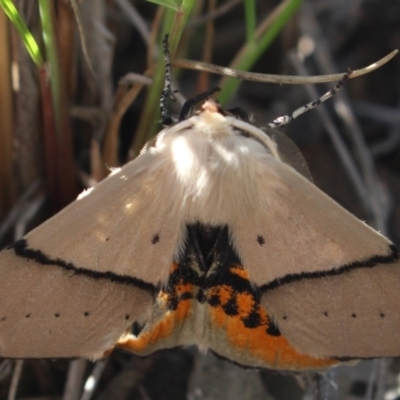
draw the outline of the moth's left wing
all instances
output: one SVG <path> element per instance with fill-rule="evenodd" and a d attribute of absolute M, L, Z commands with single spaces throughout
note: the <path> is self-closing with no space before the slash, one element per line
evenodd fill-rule
<path fill-rule="evenodd" d="M 166 282 L 174 254 L 183 238 L 180 216 L 177 212 L 179 205 L 172 196 L 165 196 L 173 184 L 170 165 L 164 163 L 159 153 L 149 151 L 110 176 L 52 218 L 0 253 L 0 357 L 21 358 L 75 357 L 98 358 L 111 348 L 134 322 L 144 323 L 151 313 L 155 301 L 154 296 L 158 285 Z"/>
<path fill-rule="evenodd" d="M 232 228 L 232 240 L 252 281 L 262 293 L 262 304 L 281 332 L 298 352 L 320 358 L 335 357 L 363 358 L 367 357 L 400 356 L 400 266 L 397 249 L 385 238 L 349 213 L 288 165 L 271 159 L 264 168 L 264 173 L 255 179 L 259 194 L 255 209 L 250 213 L 238 216 Z"/>

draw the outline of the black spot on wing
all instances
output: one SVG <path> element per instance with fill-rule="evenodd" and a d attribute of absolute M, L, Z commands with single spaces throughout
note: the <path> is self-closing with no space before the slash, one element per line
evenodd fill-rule
<path fill-rule="evenodd" d="M 222 307 L 226 315 L 231 316 L 238 315 L 239 312 L 238 307 L 237 301 L 235 296 L 231 296 L 230 298 Z"/>
<path fill-rule="evenodd" d="M 250 329 L 259 327 L 261 324 L 261 320 L 259 312 L 258 313 L 256 309 L 253 309 L 246 317 L 242 318 L 242 321 L 245 327 Z"/>
<path fill-rule="evenodd" d="M 213 307 L 217 307 L 221 305 L 221 300 L 219 296 L 215 294 L 213 295 L 211 295 L 208 300 L 208 304 Z"/>
<path fill-rule="evenodd" d="M 263 236 L 259 235 L 257 237 L 257 241 L 261 247 L 262 246 L 265 244 L 265 240 Z"/>
<path fill-rule="evenodd" d="M 151 240 L 151 242 L 153 245 L 158 243 L 160 240 L 160 235 L 158 234 L 154 234 Z"/>

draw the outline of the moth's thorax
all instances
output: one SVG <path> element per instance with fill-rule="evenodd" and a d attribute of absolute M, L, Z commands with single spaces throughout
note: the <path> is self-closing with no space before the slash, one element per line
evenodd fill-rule
<path fill-rule="evenodd" d="M 190 221 L 201 220 L 208 223 L 225 223 L 234 215 L 238 217 L 244 213 L 252 213 L 254 204 L 261 197 L 258 181 L 262 173 L 264 180 L 269 180 L 273 186 L 278 180 L 271 168 L 271 177 L 265 175 L 265 167 L 267 163 L 276 161 L 269 148 L 261 140 L 257 140 L 235 125 L 236 119 L 230 116 L 225 116 L 217 112 L 211 112 L 206 110 L 165 131 L 156 146 L 165 156 L 164 160 L 173 173 L 169 175 L 173 181 L 168 183 L 170 190 L 180 193 L 181 205 Z M 256 131 L 261 138 L 266 137 L 265 133 L 251 125 L 240 121 L 244 126 Z"/>

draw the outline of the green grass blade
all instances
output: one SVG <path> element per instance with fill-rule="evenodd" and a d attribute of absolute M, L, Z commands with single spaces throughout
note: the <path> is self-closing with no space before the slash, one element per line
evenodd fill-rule
<path fill-rule="evenodd" d="M 233 65 L 230 67 L 248 72 L 251 68 L 285 26 L 290 18 L 291 18 L 300 6 L 303 0 L 292 0 L 287 2 L 287 4 L 276 17 L 269 27 L 259 39 L 255 42 L 248 43 L 242 51 L 240 59 Z M 218 97 L 219 100 L 223 106 L 228 102 L 237 90 L 241 82 L 239 80 L 230 78 L 226 80 L 224 78 L 224 83 L 222 86 L 222 91 Z"/>
<path fill-rule="evenodd" d="M 245 8 L 246 31 L 246 39 L 247 43 L 251 43 L 255 38 L 256 24 L 256 7 L 255 0 L 245 0 L 244 4 Z"/>
<path fill-rule="evenodd" d="M 158 60 L 156 72 L 154 75 L 153 82 L 149 90 L 140 124 L 132 147 L 134 154 L 138 154 L 143 145 L 159 130 L 160 126 L 158 122 L 160 120 L 159 105 L 159 99 L 164 83 L 164 60 L 162 54 Z M 169 48 L 172 59 L 177 48 L 185 26 L 192 10 L 195 4 L 195 0 L 182 0 L 177 12 L 167 8 L 164 18 L 162 38 L 167 33 L 169 33 Z"/>
<path fill-rule="evenodd" d="M 178 11 L 180 1 L 178 0 L 146 0 L 149 2 L 171 9 L 175 11 Z"/>
<path fill-rule="evenodd" d="M 16 8 L 12 0 L 0 0 L 0 5 L 6 14 L 13 24 L 21 38 L 24 44 L 34 63 L 39 67 L 43 64 L 43 59 L 38 45 L 35 39 L 29 30 L 22 17 Z"/>

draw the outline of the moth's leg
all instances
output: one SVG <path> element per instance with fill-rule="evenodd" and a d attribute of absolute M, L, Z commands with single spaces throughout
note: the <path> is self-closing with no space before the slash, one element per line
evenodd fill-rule
<path fill-rule="evenodd" d="M 291 115 L 287 115 L 281 116 L 277 118 L 271 122 L 267 124 L 268 127 L 273 129 L 284 125 L 288 124 L 301 115 L 306 112 L 316 107 L 336 94 L 339 90 L 346 82 L 349 78 L 353 71 L 349 69 L 343 76 L 341 80 L 330 90 L 317 99 L 295 110 Z"/>

